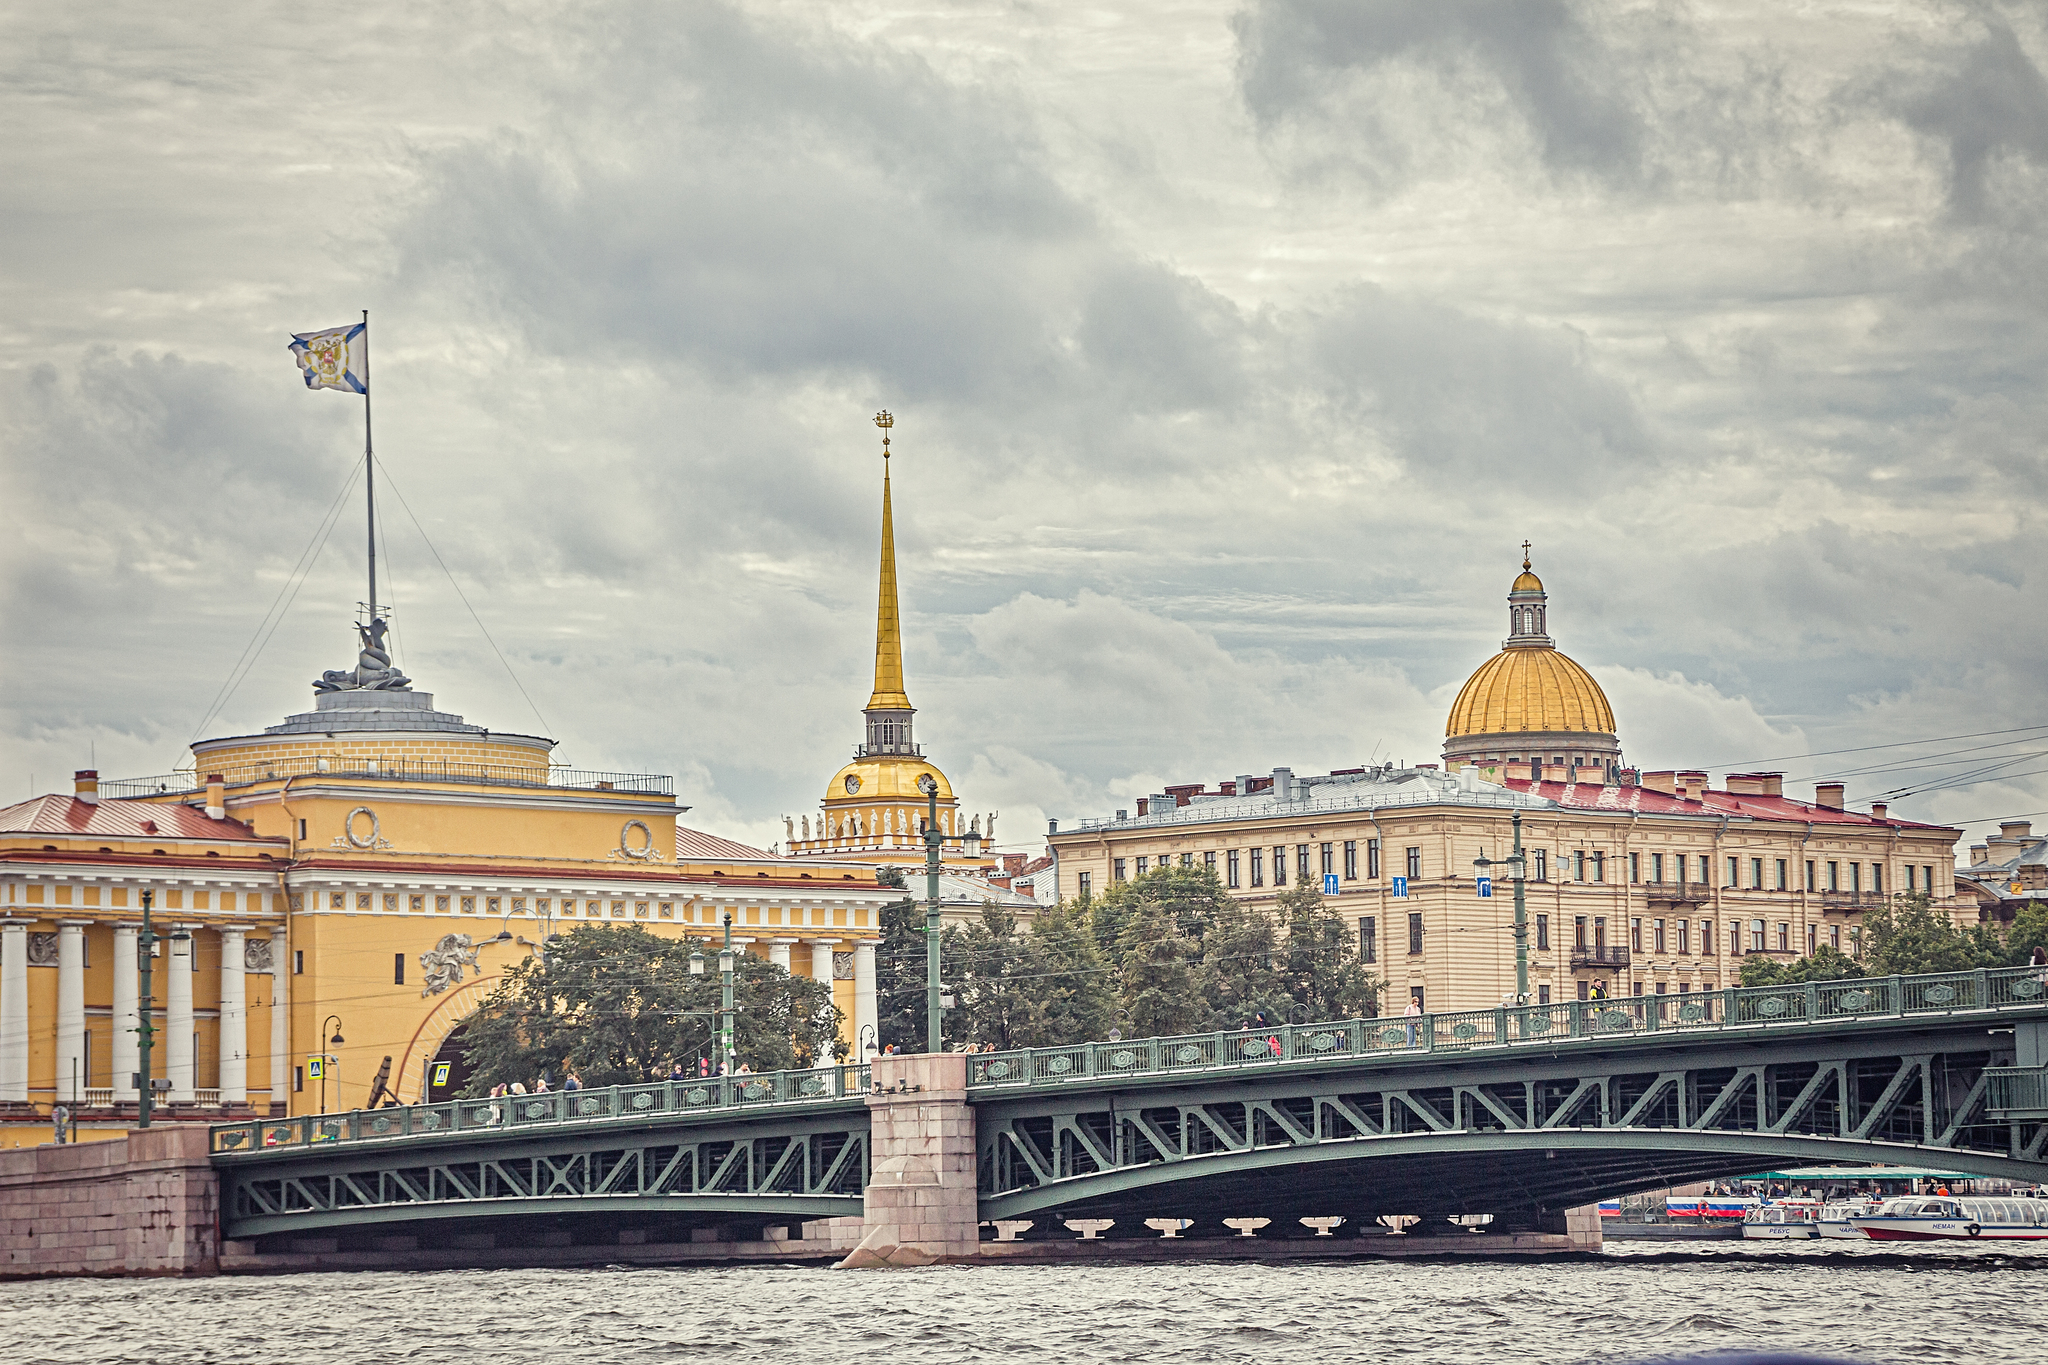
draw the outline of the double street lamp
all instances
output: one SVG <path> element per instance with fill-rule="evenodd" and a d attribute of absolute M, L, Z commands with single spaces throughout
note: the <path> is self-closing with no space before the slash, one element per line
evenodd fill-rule
<path fill-rule="evenodd" d="M 341 1104 L 341 1098 L 338 1071 L 338 1055 L 331 1053 L 323 1053 L 322 1058 L 320 1102 L 320 1113 L 326 1113 L 326 1089 L 329 1070 L 335 1071 L 335 1088 L 337 1105 Z M 332 1034 L 328 1041 L 331 1046 L 339 1048 L 345 1041 L 340 1030 L 341 1024 L 338 1015 L 331 1014 L 323 1021 L 322 1032 L 327 1032 L 329 1024 L 333 1026 Z"/>
<path fill-rule="evenodd" d="M 718 967 L 721 979 L 721 1005 L 716 1018 L 716 1044 L 722 1063 L 722 1074 L 729 1076 L 735 1074 L 735 956 L 731 940 L 732 916 L 727 912 L 723 917 L 723 944 L 718 956 Z M 689 970 L 692 975 L 703 975 L 705 968 L 705 957 L 699 948 L 693 951 L 689 959 Z"/>
<path fill-rule="evenodd" d="M 1519 807 L 1514 810 L 1512 819 L 1513 847 L 1512 857 L 1499 860 L 1489 859 L 1483 856 L 1475 860 L 1474 866 L 1482 870 L 1495 866 L 1508 866 L 1511 870 L 1514 901 L 1514 929 L 1516 960 L 1516 995 L 1518 1004 L 1527 1003 L 1529 994 L 1527 925 L 1526 918 L 1524 874 L 1525 858 L 1522 850 L 1521 835 L 1522 817 Z"/>
<path fill-rule="evenodd" d="M 167 938 L 172 944 L 174 958 L 182 955 L 180 949 L 189 949 L 190 935 L 181 929 L 168 936 L 156 934 L 151 919 L 154 890 L 146 888 L 141 891 L 142 923 L 137 940 L 139 959 L 139 997 L 138 1020 L 135 1030 L 138 1037 L 139 1070 L 132 1079 L 138 1094 L 138 1128 L 151 1127 L 156 1085 L 153 1073 L 154 1026 L 153 1019 L 153 964 L 156 945 Z"/>

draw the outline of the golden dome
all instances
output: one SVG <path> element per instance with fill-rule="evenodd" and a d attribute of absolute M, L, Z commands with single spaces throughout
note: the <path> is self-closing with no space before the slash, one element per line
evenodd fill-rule
<path fill-rule="evenodd" d="M 1525 563 L 1523 571 L 1514 582 L 1510 592 L 1522 592 L 1526 591 L 1543 592 L 1544 588 L 1540 578 L 1531 571 Z"/>
<path fill-rule="evenodd" d="M 1523 648 L 1503 650 L 1471 675 L 1451 709 L 1446 729 L 1447 738 L 1473 735 L 1530 732 L 1586 732 L 1613 735 L 1616 724 L 1607 698 L 1586 669 L 1553 648 Z M 1522 578 L 1533 581 L 1535 575 L 1525 573 Z"/>
<path fill-rule="evenodd" d="M 842 767 L 829 782 L 824 797 L 825 805 L 857 803 L 878 800 L 896 800 L 923 804 L 927 798 L 917 787 L 918 780 L 928 772 L 937 784 L 937 794 L 940 802 L 952 802 L 954 795 L 946 776 L 932 764 L 916 758 L 879 755 L 857 760 Z M 849 778 L 857 784 L 849 789 Z"/>

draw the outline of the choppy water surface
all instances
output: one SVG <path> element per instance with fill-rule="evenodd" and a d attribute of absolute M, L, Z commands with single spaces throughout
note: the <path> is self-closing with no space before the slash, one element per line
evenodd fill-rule
<path fill-rule="evenodd" d="M 773 1267 L 333 1274 L 189 1281 L 58 1281 L 0 1284 L 0 1362 L 97 1365 L 101 1362 L 373 1362 L 443 1358 L 468 1365 L 589 1359 L 611 1365 L 716 1359 L 723 1365 L 979 1361 L 1054 1356 L 1063 1361 L 1424 1362 L 1619 1361 L 1758 1347 L 1815 1352 L 1873 1362 L 2042 1362 L 2048 1350 L 2048 1249 L 1971 1246 L 1889 1249 L 1825 1243 L 1754 1248 L 1731 1242 L 1707 1251 L 1613 1248 L 1599 1258 L 1479 1261 L 965 1267 L 868 1273 Z"/>

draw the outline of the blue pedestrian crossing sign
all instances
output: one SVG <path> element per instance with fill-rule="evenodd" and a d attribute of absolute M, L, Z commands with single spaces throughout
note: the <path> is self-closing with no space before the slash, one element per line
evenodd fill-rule
<path fill-rule="evenodd" d="M 1392 880 L 1392 896 L 1396 898 L 1408 898 L 1408 878 L 1404 876 L 1394 876 Z"/>
<path fill-rule="evenodd" d="M 1331 896 L 1339 894 L 1339 879 L 1336 873 L 1324 873 L 1322 880 L 1322 895 Z"/>
<path fill-rule="evenodd" d="M 314 1055 L 307 1058 L 305 1075 L 309 1078 L 317 1079 L 322 1077 L 325 1058 L 321 1055 Z"/>
<path fill-rule="evenodd" d="M 1477 878 L 1477 894 L 1479 898 L 1491 898 L 1493 894 L 1493 881 L 1491 877 L 1483 875 Z"/>

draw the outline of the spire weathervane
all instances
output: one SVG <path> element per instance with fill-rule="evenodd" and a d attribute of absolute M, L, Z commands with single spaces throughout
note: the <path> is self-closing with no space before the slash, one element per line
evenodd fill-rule
<path fill-rule="evenodd" d="M 1524 551 L 1524 557 L 1522 566 L 1525 571 L 1531 570 L 1530 553 L 1532 543 L 1527 540 L 1521 543 Z"/>
<path fill-rule="evenodd" d="M 878 413 L 873 419 L 878 428 L 884 429 L 883 446 L 883 451 L 885 462 L 890 458 L 890 442 L 889 429 L 893 427 L 893 416 L 885 409 Z"/>

